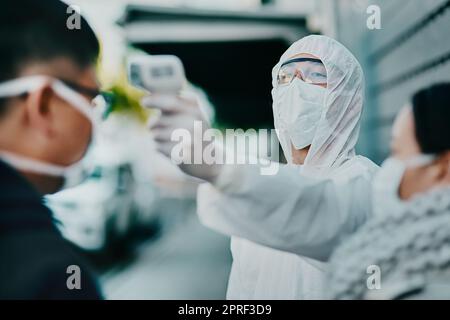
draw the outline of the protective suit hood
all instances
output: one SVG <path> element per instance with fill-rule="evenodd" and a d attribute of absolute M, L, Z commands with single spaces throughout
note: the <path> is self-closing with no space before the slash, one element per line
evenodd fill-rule
<path fill-rule="evenodd" d="M 325 36 L 313 35 L 303 38 L 291 45 L 281 57 L 279 62 L 275 65 L 272 71 L 272 95 L 274 99 L 277 88 L 277 76 L 281 65 L 293 56 L 303 53 L 311 54 L 321 59 L 327 71 L 327 93 L 324 101 L 325 105 L 317 127 L 316 132 L 304 165 L 322 168 L 332 168 L 337 167 L 355 154 L 355 146 L 358 140 L 364 97 L 364 76 L 361 66 L 351 52 L 337 41 Z M 287 159 L 291 159 L 290 142 L 279 135 L 279 139 Z M 275 120 L 275 127 L 277 130 L 277 124 Z"/>

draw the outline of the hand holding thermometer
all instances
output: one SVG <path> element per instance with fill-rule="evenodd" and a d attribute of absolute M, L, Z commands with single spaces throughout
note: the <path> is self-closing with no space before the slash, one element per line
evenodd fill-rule
<path fill-rule="evenodd" d="M 130 83 L 137 88 L 145 90 L 151 94 L 140 101 L 142 106 L 155 110 L 159 115 L 150 118 L 147 124 L 155 143 L 156 150 L 163 154 L 173 162 L 178 164 L 182 171 L 190 175 L 210 182 L 216 179 L 221 169 L 221 165 L 211 164 L 193 164 L 189 155 L 203 154 L 203 148 L 211 143 L 203 139 L 205 131 L 210 128 L 207 111 L 205 112 L 195 93 L 191 91 L 181 91 L 186 81 L 182 62 L 175 56 L 166 55 L 164 56 L 142 56 L 130 58 L 128 62 L 128 78 Z M 181 156 L 172 155 L 174 148 L 181 144 L 185 147 L 190 148 L 191 152 L 182 152 Z M 183 135 L 178 139 L 179 134 L 173 135 L 176 130 L 183 130 Z M 184 138 L 187 131 L 191 138 L 184 141 L 178 140 Z"/>

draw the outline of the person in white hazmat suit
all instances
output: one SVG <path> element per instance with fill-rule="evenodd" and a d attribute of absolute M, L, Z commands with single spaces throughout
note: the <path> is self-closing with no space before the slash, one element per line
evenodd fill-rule
<path fill-rule="evenodd" d="M 273 69 L 273 107 L 275 127 L 283 150 L 289 164 L 280 166 L 277 174 L 270 176 L 261 175 L 257 165 L 180 164 L 180 168 L 185 172 L 209 182 L 200 186 L 197 195 L 199 217 L 206 226 L 232 236 L 231 246 L 233 261 L 227 295 L 228 299 L 316 299 L 327 298 L 324 287 L 326 262 L 334 248 L 348 235 L 352 233 L 371 216 L 370 195 L 372 177 L 378 167 L 369 160 L 354 153 L 358 138 L 364 95 L 364 78 L 362 70 L 356 59 L 343 45 L 328 37 L 315 35 L 306 37 L 296 42 L 286 51 Z M 175 96 L 171 101 L 153 96 L 143 100 L 142 104 L 162 109 L 162 117 L 150 126 L 161 152 L 169 156 L 176 143 L 171 140 L 171 132 L 180 127 L 192 131 L 192 121 L 203 119 L 199 106 L 192 100 Z M 194 136 L 192 143 L 201 137 Z"/>

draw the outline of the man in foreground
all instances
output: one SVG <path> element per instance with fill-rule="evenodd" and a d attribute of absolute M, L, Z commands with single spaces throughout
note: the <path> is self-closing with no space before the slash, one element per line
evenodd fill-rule
<path fill-rule="evenodd" d="M 81 18 L 81 29 L 67 30 L 67 5 L 57 0 L 36 1 L 28 0 L 17 0 L 2 4 L 0 12 L 0 257 L 0 299 L 97 299 L 101 296 L 93 277 L 83 262 L 75 253 L 69 243 L 62 238 L 55 225 L 51 212 L 43 203 L 43 195 L 57 191 L 78 173 L 73 165 L 83 157 L 92 138 L 95 119 L 95 109 L 90 102 L 99 94 L 95 68 L 99 52 L 99 43 L 94 33 L 85 20 Z"/>

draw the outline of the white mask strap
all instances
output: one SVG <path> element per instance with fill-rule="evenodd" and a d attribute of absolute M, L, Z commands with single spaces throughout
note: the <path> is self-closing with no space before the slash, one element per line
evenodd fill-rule
<path fill-rule="evenodd" d="M 436 158 L 436 155 L 422 154 L 409 159 L 408 159 L 404 161 L 406 167 L 409 168 L 415 168 L 423 166 L 425 166 L 432 163 Z"/>
<path fill-rule="evenodd" d="M 94 112 L 93 107 L 88 103 L 84 97 L 66 85 L 61 81 L 47 76 L 37 75 L 35 76 L 29 76 L 15 79 L 0 83 L 0 97 L 11 97 L 20 95 L 37 89 L 46 82 L 50 82 L 52 88 L 58 96 L 62 98 L 92 122 L 95 120 L 93 114 Z"/>
<path fill-rule="evenodd" d="M 82 114 L 91 121 L 93 121 L 93 114 L 94 110 L 92 106 L 88 103 L 84 97 L 77 92 L 70 88 L 61 81 L 59 80 L 55 80 L 52 85 L 52 87 L 58 95 L 69 103 Z"/>
<path fill-rule="evenodd" d="M 49 81 L 51 78 L 43 76 L 31 76 L 19 78 L 0 83 L 0 97 L 11 97 L 16 96 L 35 90 L 45 83 L 45 81 Z"/>
<path fill-rule="evenodd" d="M 52 176 L 63 176 L 66 171 L 69 167 L 55 165 L 43 162 L 38 160 L 32 159 L 15 154 L 10 153 L 6 151 L 0 151 L 0 157 L 1 159 L 15 168 L 22 171 L 40 174 L 44 174 Z"/>

